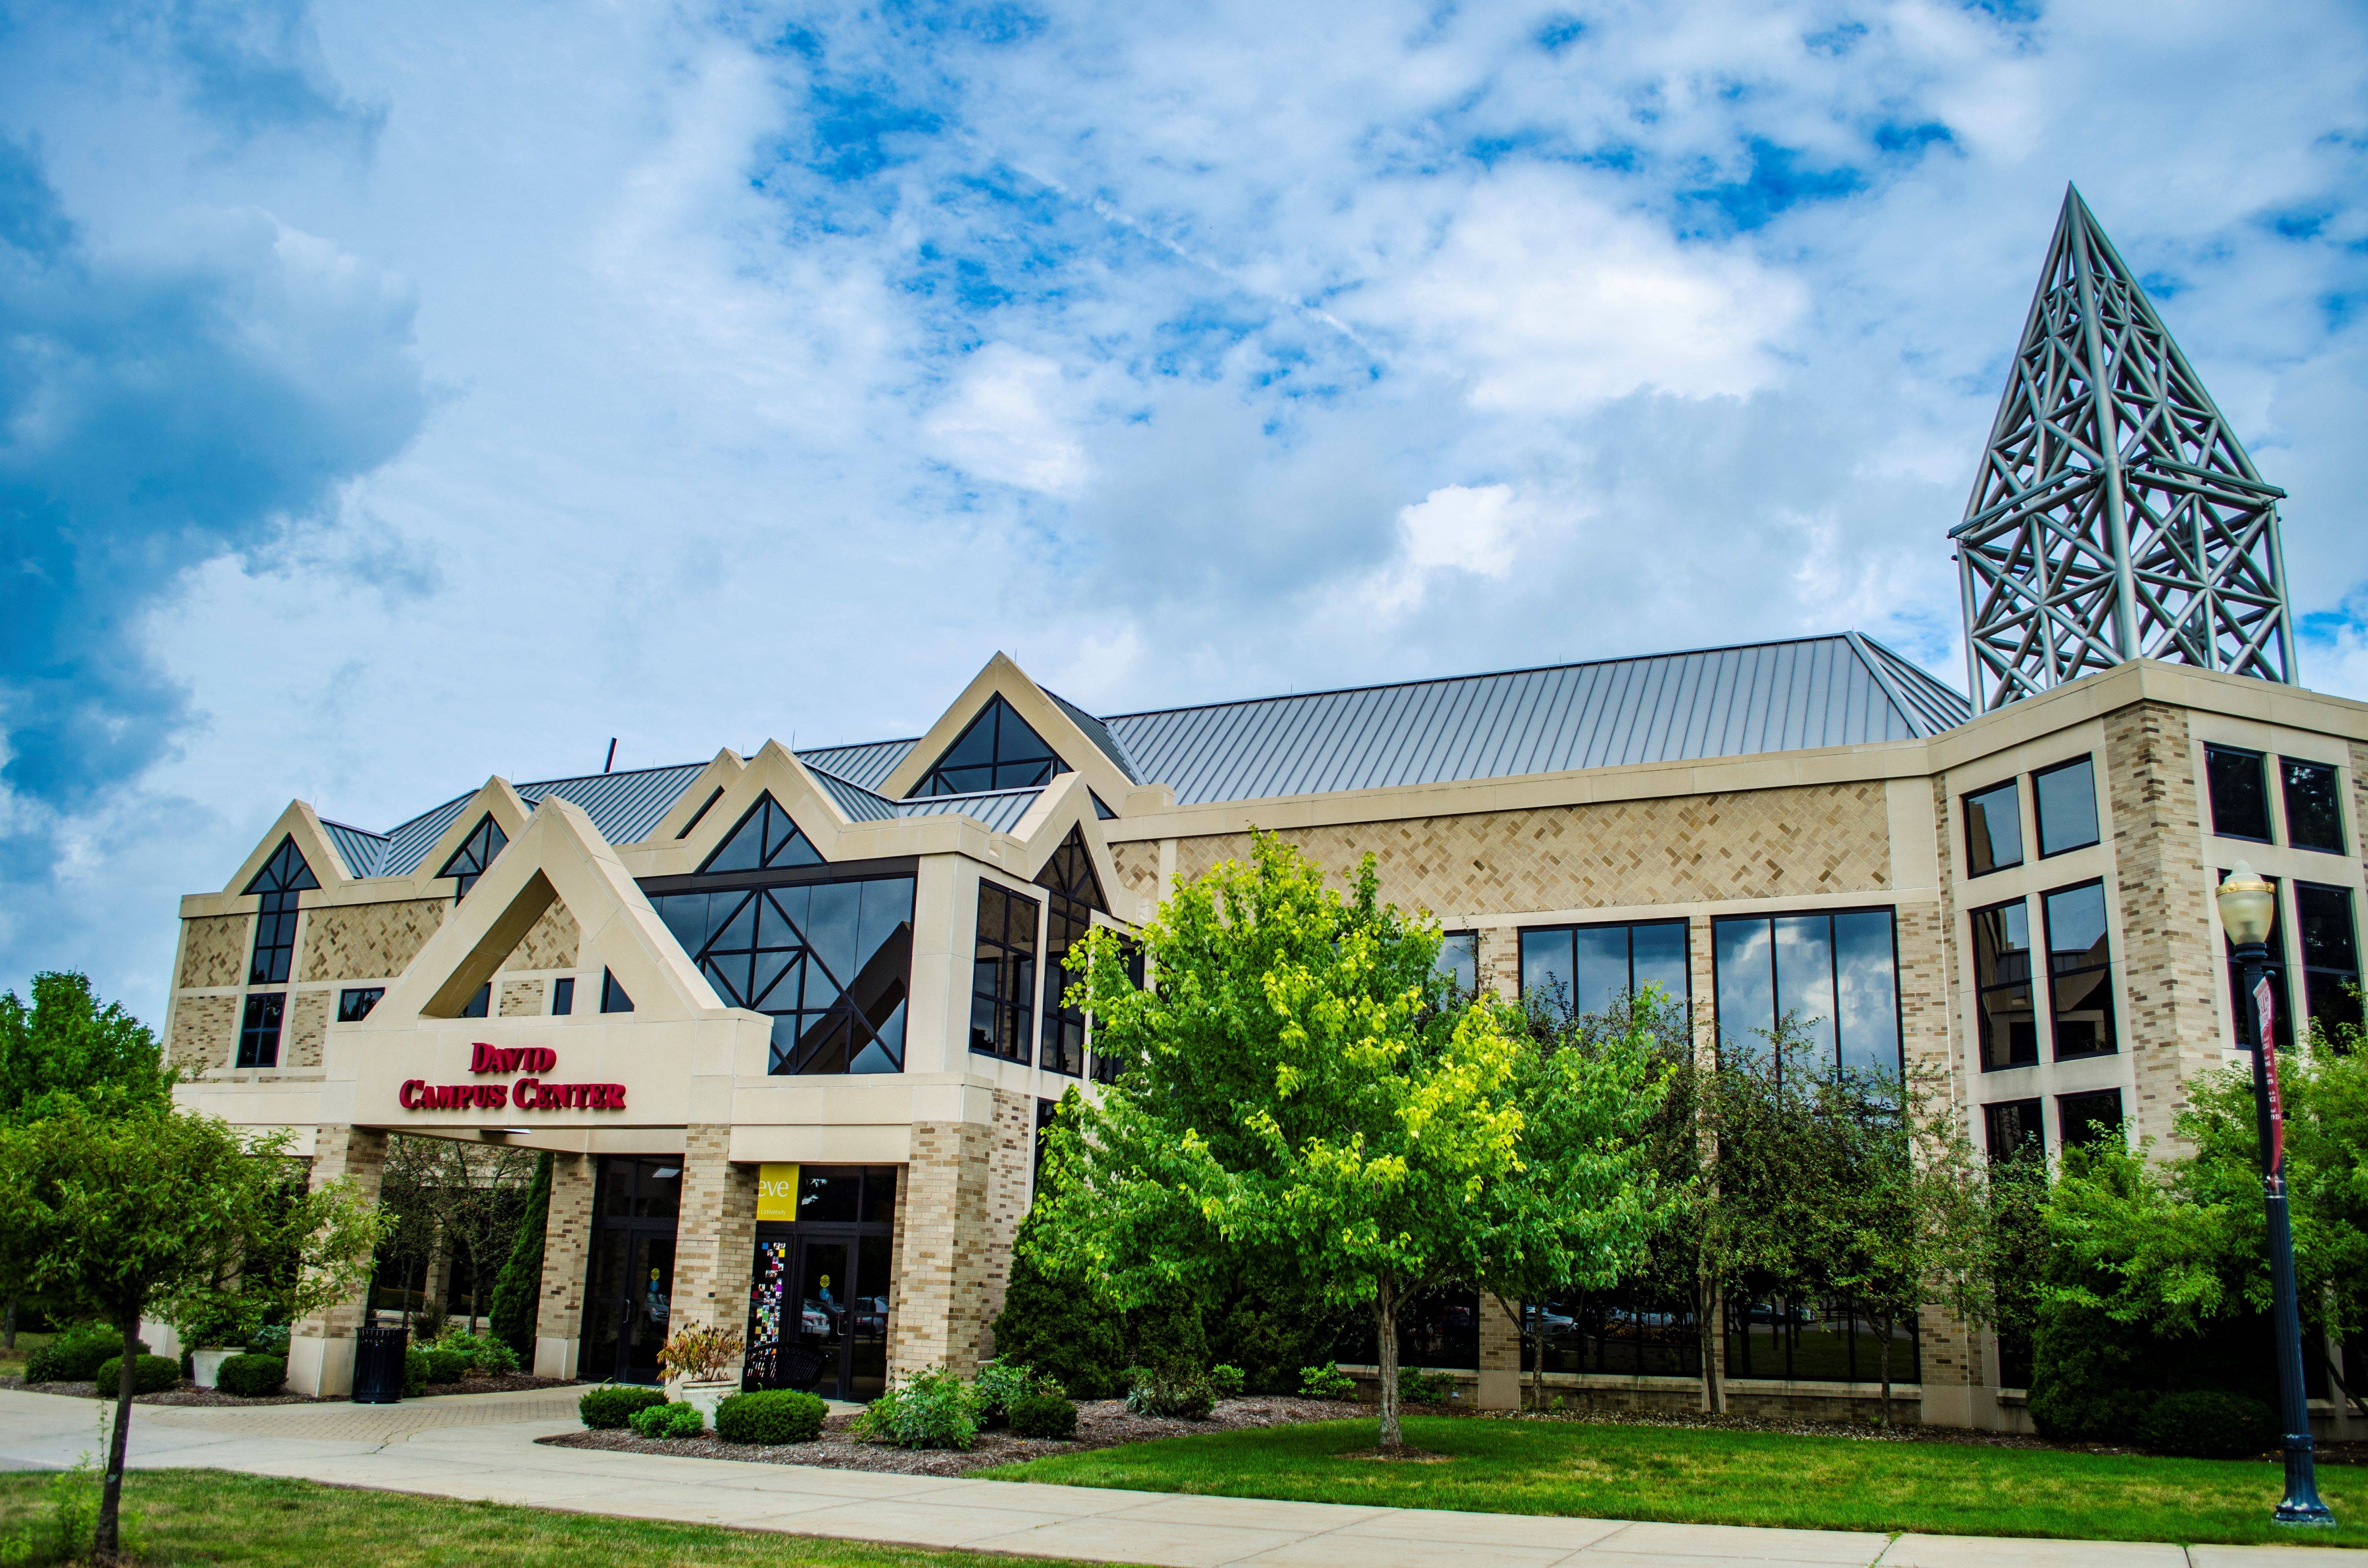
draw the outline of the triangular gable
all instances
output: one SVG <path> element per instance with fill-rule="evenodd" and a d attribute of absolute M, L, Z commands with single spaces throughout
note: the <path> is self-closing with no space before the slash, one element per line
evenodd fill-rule
<path fill-rule="evenodd" d="M 747 768 L 747 761 L 725 747 L 692 779 L 645 837 L 644 844 L 662 846 L 688 837 L 705 824 L 714 810 L 721 804 L 723 796 Z"/>
<path fill-rule="evenodd" d="M 1042 882 L 1054 859 L 1074 836 L 1084 849 L 1093 875 L 1104 893 L 1101 908 L 1121 921 L 1136 924 L 1150 914 L 1148 906 L 1139 909 L 1111 901 L 1111 891 L 1126 887 L 1119 878 L 1100 819 L 1092 809 L 1092 792 L 1079 777 L 1071 774 L 1056 780 L 1009 831 L 1026 846 L 1019 871 L 1031 881 Z"/>
<path fill-rule="evenodd" d="M 439 874 L 489 816 L 508 840 L 515 841 L 524 833 L 533 810 L 507 780 L 495 775 L 461 805 L 437 838 L 419 858 L 411 874 L 425 893 L 450 893 L 449 878 Z"/>
<path fill-rule="evenodd" d="M 507 844 L 508 835 L 490 812 L 482 813 L 473 828 L 435 873 L 439 880 L 450 878 L 456 881 L 455 895 L 463 899 Z"/>
<path fill-rule="evenodd" d="M 908 799 L 997 697 L 1076 775 L 1105 801 L 1124 804 L 1136 785 L 1071 715 L 1003 653 L 997 653 L 880 784 L 877 792 L 892 800 Z"/>
<path fill-rule="evenodd" d="M 703 799 L 704 812 L 682 837 L 662 841 L 654 834 L 653 843 L 662 843 L 662 855 L 650 869 L 662 869 L 666 873 L 689 872 L 708 865 L 768 796 L 782 817 L 795 827 L 821 863 L 856 857 L 842 853 L 841 839 L 854 824 L 804 765 L 777 741 L 768 741 L 723 788 L 723 794 Z M 713 768 L 700 782 L 721 774 Z M 684 826 L 693 813 L 685 812 Z"/>
<path fill-rule="evenodd" d="M 702 872 L 752 871 L 823 864 L 825 858 L 769 791 L 762 792 L 698 869 Z"/>
<path fill-rule="evenodd" d="M 580 807 L 557 798 L 544 802 L 455 913 L 439 927 L 359 1028 L 406 1029 L 420 1018 L 457 1017 L 555 900 L 564 902 L 581 929 L 577 966 L 606 969 L 633 999 L 635 1013 L 643 1019 L 711 1018 L 728 1012 L 658 917 L 628 871 Z"/>
<path fill-rule="evenodd" d="M 225 894 L 241 895 L 256 889 L 257 881 L 284 841 L 290 841 L 320 887 L 332 887 L 354 881 L 312 806 L 302 801 L 291 801 L 222 890 Z"/>

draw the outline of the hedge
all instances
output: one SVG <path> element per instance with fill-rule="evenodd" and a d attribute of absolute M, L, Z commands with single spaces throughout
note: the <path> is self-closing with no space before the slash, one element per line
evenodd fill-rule
<path fill-rule="evenodd" d="M 258 1398 L 278 1393 L 285 1383 L 286 1360 L 279 1357 L 249 1353 L 230 1358 L 222 1362 L 217 1372 L 218 1384 L 222 1391 L 241 1397 Z"/>
<path fill-rule="evenodd" d="M 717 1436 L 726 1441 L 744 1444 L 776 1445 L 811 1441 L 819 1435 L 828 1407 L 824 1400 L 813 1394 L 791 1389 L 746 1392 L 726 1397 L 716 1407 L 714 1426 Z"/>
<path fill-rule="evenodd" d="M 28 1351 L 25 1375 L 27 1383 L 93 1381 L 102 1361 L 120 1358 L 124 1345 L 120 1331 L 102 1324 L 80 1324 L 63 1331 L 47 1345 Z M 135 1340 L 135 1353 L 146 1354 L 150 1346 Z"/>
<path fill-rule="evenodd" d="M 594 1429 L 625 1429 L 633 1413 L 667 1403 L 664 1392 L 653 1388 L 627 1385 L 604 1384 L 586 1391 L 579 1400 L 579 1416 L 586 1427 Z"/>
<path fill-rule="evenodd" d="M 176 1387 L 181 1375 L 179 1363 L 172 1358 L 145 1354 L 136 1357 L 133 1372 L 134 1394 L 158 1392 Z M 120 1388 L 121 1359 L 120 1354 L 101 1363 L 93 1370 L 97 1394 L 101 1397 L 115 1397 Z"/>

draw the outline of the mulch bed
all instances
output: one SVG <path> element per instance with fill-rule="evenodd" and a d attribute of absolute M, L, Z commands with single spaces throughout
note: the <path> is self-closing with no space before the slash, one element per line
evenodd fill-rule
<path fill-rule="evenodd" d="M 1019 1438 L 1005 1428 L 982 1432 L 971 1450 L 913 1450 L 856 1441 L 844 1435 L 852 1415 L 836 1415 L 826 1419 L 822 1437 L 809 1443 L 774 1446 L 735 1445 L 710 1436 L 693 1439 L 646 1440 L 625 1430 L 578 1431 L 537 1439 L 556 1446 L 909 1474 L 951 1476 L 1060 1453 L 1110 1448 L 1166 1437 L 1340 1419 L 1359 1414 L 1351 1404 L 1296 1398 L 1256 1396 L 1220 1403 L 1207 1420 L 1195 1421 L 1136 1415 L 1120 1400 L 1080 1402 L 1077 1437 L 1069 1442 Z"/>
<path fill-rule="evenodd" d="M 134 1395 L 134 1403 L 148 1405 L 208 1406 L 251 1406 L 316 1403 L 337 1403 L 290 1392 L 255 1398 L 239 1397 L 218 1389 L 204 1389 L 186 1380 L 174 1389 Z M 89 1381 L 27 1383 L 20 1378 L 0 1378 L 0 1387 L 87 1400 L 116 1397 L 112 1388 L 102 1396 L 96 1383 Z"/>
<path fill-rule="evenodd" d="M 423 1397 L 433 1397 L 450 1394 L 471 1394 L 514 1392 L 574 1386 L 577 1380 L 537 1376 L 522 1372 L 486 1377 L 470 1377 L 454 1383 L 428 1385 Z"/>

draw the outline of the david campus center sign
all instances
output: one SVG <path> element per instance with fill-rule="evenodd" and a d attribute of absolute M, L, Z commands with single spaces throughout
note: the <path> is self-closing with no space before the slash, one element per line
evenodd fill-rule
<path fill-rule="evenodd" d="M 404 1081 L 397 1091 L 398 1103 L 406 1110 L 492 1109 L 626 1109 L 626 1085 L 620 1083 L 554 1083 L 534 1075 L 519 1075 L 512 1083 L 484 1082 L 434 1084 L 416 1078 Z M 539 1074 L 556 1071 L 558 1057 L 554 1050 L 541 1047 L 497 1048 L 484 1042 L 472 1042 L 469 1072 L 480 1078 L 518 1074 Z"/>

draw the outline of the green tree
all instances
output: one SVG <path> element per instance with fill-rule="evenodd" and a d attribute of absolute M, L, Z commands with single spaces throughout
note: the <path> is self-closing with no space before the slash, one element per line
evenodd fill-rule
<path fill-rule="evenodd" d="M 539 1157 L 532 1181 L 527 1192 L 517 1237 L 493 1288 L 489 1326 L 494 1335 L 508 1343 L 525 1367 L 531 1370 L 544 1257 L 547 1220 L 554 1165 L 553 1154 L 545 1151 Z"/>
<path fill-rule="evenodd" d="M 1524 1119 L 1510 1096 L 1519 1048 L 1501 1008 L 1474 1006 L 1449 1015 L 1431 1006 L 1438 929 L 1381 903 L 1372 858 L 1366 858 L 1347 897 L 1325 886 L 1322 871 L 1277 836 L 1257 834 L 1250 865 L 1229 861 L 1178 889 L 1141 935 L 1156 983 L 1138 991 L 1118 942 L 1103 931 L 1089 937 L 1085 975 L 1068 994 L 1095 1016 L 1098 1045 L 1132 1064 L 1104 1097 L 1058 1119 L 1050 1136 L 1049 1221 L 1031 1241 L 1041 1265 L 1088 1278 L 1110 1304 L 1133 1310 L 1178 1289 L 1203 1296 L 1231 1255 L 1248 1250 L 1285 1259 L 1332 1303 L 1369 1310 L 1381 1345 L 1383 1452 L 1403 1449 L 1396 1386 L 1396 1325 L 1405 1302 L 1468 1262 L 1486 1187 L 1518 1165 Z"/>

